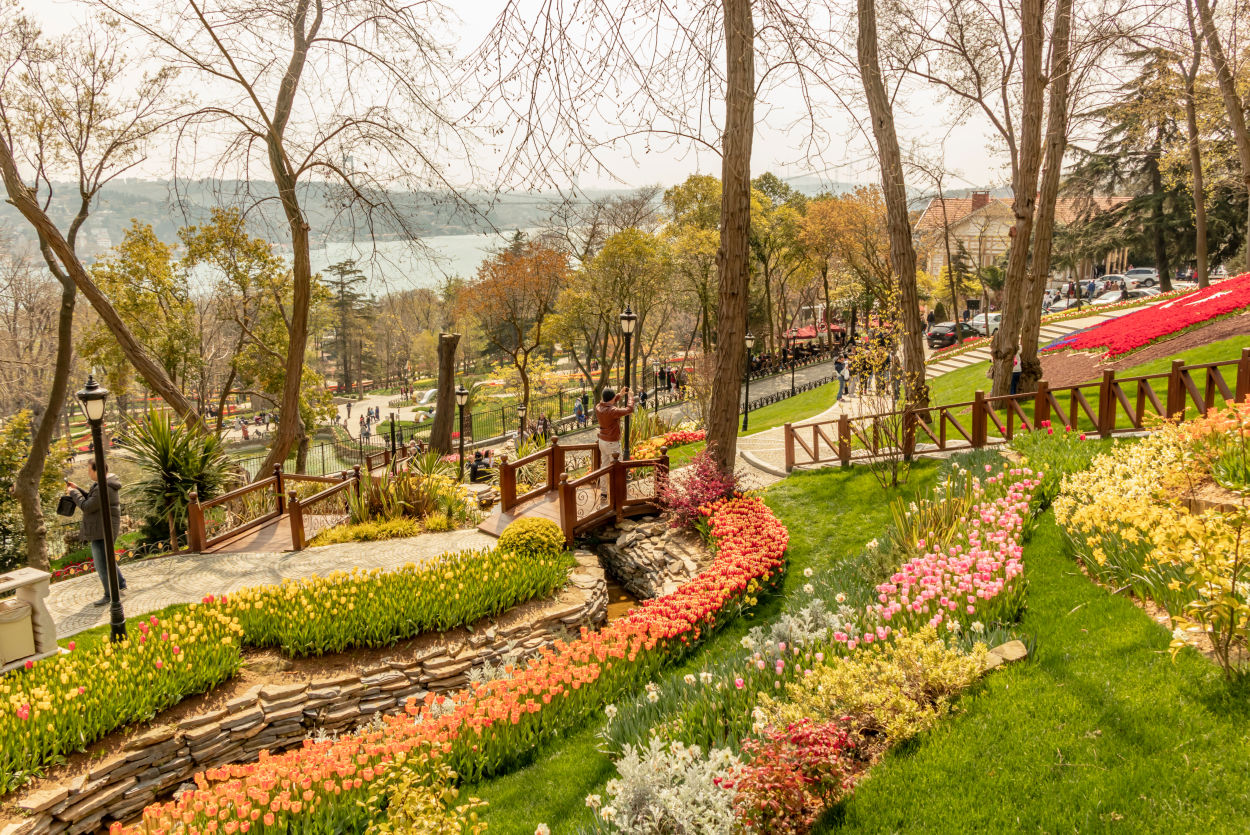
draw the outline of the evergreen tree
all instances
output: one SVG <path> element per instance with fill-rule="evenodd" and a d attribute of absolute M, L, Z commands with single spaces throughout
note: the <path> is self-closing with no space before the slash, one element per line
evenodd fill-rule
<path fill-rule="evenodd" d="M 357 356 L 361 355 L 364 329 L 360 326 L 367 322 L 369 306 L 368 297 L 358 289 L 366 280 L 364 273 L 358 269 L 354 260 L 346 260 L 328 266 L 325 271 L 330 275 L 322 280 L 330 290 L 335 318 L 335 357 L 341 393 L 349 392 L 352 384 L 351 365 L 352 348 L 356 347 Z"/>

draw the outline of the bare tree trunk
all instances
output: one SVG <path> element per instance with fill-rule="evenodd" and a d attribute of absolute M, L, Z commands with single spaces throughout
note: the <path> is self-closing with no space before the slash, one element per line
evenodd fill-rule
<path fill-rule="evenodd" d="M 905 400 L 908 407 L 924 407 L 928 405 L 928 388 L 925 376 L 923 333 L 916 280 L 916 258 L 911 232 L 902 162 L 891 106 L 880 71 L 875 0 L 858 0 L 859 31 L 857 41 L 857 58 L 871 118 L 880 163 L 890 242 L 891 265 L 899 286 L 903 332 L 902 336 Z"/>
<path fill-rule="evenodd" d="M 1019 391 L 1035 391 L 1042 376 L 1042 369 L 1038 353 L 1043 298 L 1050 267 L 1057 198 L 1060 182 L 1063 157 L 1066 149 L 1071 65 L 1070 43 L 1073 0 L 1058 0 L 1052 32 L 1050 83 L 1044 171 L 1033 243 L 1032 263 L 1027 282 L 1022 315 L 1020 352 L 1022 363 Z"/>
<path fill-rule="evenodd" d="M 1042 75 L 1042 57 L 1044 36 L 1042 18 L 1043 0 L 1021 0 L 1022 63 L 1021 68 L 1023 90 L 1020 149 L 1013 179 L 1015 225 L 1011 231 L 1012 239 L 1003 290 L 1003 313 L 999 330 L 992 340 L 993 376 L 992 395 L 999 396 L 1008 392 L 1020 335 L 1027 281 L 1030 243 L 1037 197 L 1038 173 L 1041 160 L 1041 131 L 1044 79 Z"/>
<path fill-rule="evenodd" d="M 1193 13 L 1193 1 L 1187 3 L 1188 19 L 1193 47 L 1193 52 L 1188 67 L 1183 69 L 1186 84 L 1185 105 L 1188 146 L 1190 161 L 1195 220 L 1195 246 L 1197 282 L 1200 288 L 1209 287 L 1208 245 L 1207 240 L 1208 235 L 1205 200 L 1205 186 L 1196 114 L 1196 78 L 1200 68 L 1202 51 L 1201 40 L 1197 33 Z"/>
<path fill-rule="evenodd" d="M 722 192 L 720 242 L 717 254 L 719 297 L 714 383 L 707 423 L 707 443 L 718 465 L 724 470 L 732 471 L 736 458 L 737 417 L 740 385 L 745 369 L 745 338 L 749 284 L 750 168 L 754 123 L 754 27 L 750 0 L 722 0 L 725 34 L 726 68 L 726 116 L 722 144 Z"/>
<path fill-rule="evenodd" d="M 1245 110 L 1228 61 L 1216 30 L 1210 0 L 1196 0 L 1203 31 L 1212 63 L 1215 70 L 1239 157 L 1245 190 L 1250 199 L 1250 131 L 1248 131 Z M 1247 214 L 1246 245 L 1247 269 L 1250 270 L 1250 210 Z"/>
<path fill-rule="evenodd" d="M 430 435 L 430 444 L 433 449 L 446 455 L 452 451 L 452 432 L 456 405 L 454 381 L 456 352 L 461 335 L 457 333 L 440 333 L 437 351 L 438 367 L 436 408 Z"/>
<path fill-rule="evenodd" d="M 230 392 L 236 377 L 236 372 L 232 364 L 217 402 L 217 414 L 215 431 L 219 436 L 222 432 L 224 423 L 224 408 Z M 236 357 L 238 353 L 237 347 L 235 353 Z"/>
<path fill-rule="evenodd" d="M 39 205 L 21 179 L 10 147 L 4 138 L 0 138 L 0 170 L 10 202 L 18 209 L 55 256 L 76 287 L 89 302 L 118 342 L 123 354 L 151 390 L 163 398 L 188 426 L 207 430 L 194 406 L 176 386 L 159 363 L 134 336 L 105 296 L 94 283 L 61 232 Z"/>

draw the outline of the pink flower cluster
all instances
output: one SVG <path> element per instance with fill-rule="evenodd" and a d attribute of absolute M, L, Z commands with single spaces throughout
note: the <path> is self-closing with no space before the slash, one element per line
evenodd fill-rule
<path fill-rule="evenodd" d="M 978 503 L 953 543 L 943 550 L 931 549 L 904 564 L 888 581 L 877 586 L 878 602 L 873 608 L 875 615 L 895 628 L 917 629 L 927 625 L 935 627 L 946 621 L 949 629 L 963 628 L 974 620 L 991 623 L 1009 619 L 1023 589 L 1016 579 L 1023 573 L 1022 536 L 1032 494 L 1040 482 L 1038 475 L 1028 468 L 1013 468 L 986 480 L 1005 488 L 1005 495 Z M 861 639 L 869 643 L 870 634 Z"/>

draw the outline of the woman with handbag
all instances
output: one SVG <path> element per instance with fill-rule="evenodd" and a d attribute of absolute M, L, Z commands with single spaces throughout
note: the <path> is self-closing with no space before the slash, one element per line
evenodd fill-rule
<path fill-rule="evenodd" d="M 95 570 L 104 587 L 104 596 L 92 604 L 98 608 L 110 603 L 106 573 L 107 567 L 102 512 L 95 462 L 91 460 L 88 465 L 91 487 L 85 492 L 75 484 L 67 481 L 66 494 L 82 512 L 81 538 L 90 544 Z M 121 480 L 111 472 L 107 477 L 107 504 L 111 519 L 114 537 L 120 532 L 121 523 L 120 500 Z M 127 582 L 118 570 L 119 588 L 124 590 Z"/>

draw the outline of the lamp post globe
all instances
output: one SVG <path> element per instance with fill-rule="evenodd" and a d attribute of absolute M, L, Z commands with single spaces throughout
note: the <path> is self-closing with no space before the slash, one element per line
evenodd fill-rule
<path fill-rule="evenodd" d="M 518 403 L 516 410 L 518 421 L 518 433 L 517 437 L 519 445 L 524 433 L 526 413 L 527 409 L 525 403 Z"/>
<path fill-rule="evenodd" d="M 748 428 L 749 400 L 749 386 L 751 370 L 750 366 L 751 362 L 752 351 L 756 338 L 749 330 L 744 337 L 744 342 L 746 349 L 746 356 L 747 360 L 744 375 L 744 392 L 743 415 L 742 430 L 745 432 Z"/>
<path fill-rule="evenodd" d="M 465 432 L 464 408 L 467 404 L 469 397 L 469 391 L 464 388 L 463 384 L 459 384 L 455 392 L 455 399 L 459 414 L 459 437 L 458 441 L 459 463 L 459 480 L 463 482 L 464 474 L 464 454 Z"/>
<path fill-rule="evenodd" d="M 624 338 L 624 364 L 623 387 L 627 389 L 630 387 L 632 366 L 631 349 L 631 341 L 637 325 L 637 317 L 628 303 L 625 309 L 620 315 L 621 330 Z M 628 460 L 630 456 L 631 434 L 631 422 L 630 415 L 626 414 L 624 420 L 621 460 Z"/>
<path fill-rule="evenodd" d="M 107 472 L 102 430 L 106 402 L 109 392 L 95 381 L 90 373 L 86 385 L 77 394 L 91 429 L 102 528 L 110 612 L 110 636 L 112 641 L 119 642 L 126 637 L 125 617 L 120 600 L 119 575 L 116 563 L 115 544 L 115 531 L 113 530 L 111 504 L 108 493 Z"/>

